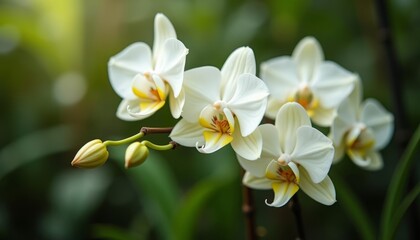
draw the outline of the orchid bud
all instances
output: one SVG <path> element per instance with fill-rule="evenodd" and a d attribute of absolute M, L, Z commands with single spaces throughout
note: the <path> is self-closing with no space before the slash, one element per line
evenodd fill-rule
<path fill-rule="evenodd" d="M 109 155 L 108 151 L 107 151 L 106 147 L 102 141 L 98 139 L 95 139 L 85 144 L 77 153 L 72 162 L 71 161 L 72 166 L 82 168 L 92 168 L 100 166 L 104 164 L 107 159 Z"/>
<path fill-rule="evenodd" d="M 135 143 L 130 144 L 127 149 L 125 155 L 125 168 L 129 168 L 137 166 L 141 164 L 145 161 L 149 154 L 149 151 L 147 147 L 143 143 L 137 142 L 133 142 Z"/>

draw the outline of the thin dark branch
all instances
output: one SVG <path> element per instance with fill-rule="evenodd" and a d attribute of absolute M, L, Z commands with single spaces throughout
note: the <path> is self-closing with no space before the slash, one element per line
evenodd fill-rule
<path fill-rule="evenodd" d="M 246 234 L 247 240 L 256 240 L 257 238 L 256 234 L 255 217 L 255 213 L 254 202 L 252 193 L 252 189 L 249 188 L 244 185 L 242 185 L 243 199 L 242 210 L 244 214 L 246 227 Z"/>
<path fill-rule="evenodd" d="M 289 205 L 288 205 L 291 209 L 294 215 L 297 228 L 297 237 L 296 239 L 300 240 L 304 240 L 305 238 L 304 226 L 303 221 L 300 204 L 298 198 L 297 194 L 295 194 L 289 202 Z"/>
<path fill-rule="evenodd" d="M 402 154 L 407 145 L 412 133 L 409 128 L 405 108 L 403 101 L 403 81 L 404 75 L 399 64 L 392 36 L 389 17 L 389 13 L 386 0 L 375 0 L 375 5 L 379 30 L 379 40 L 382 46 L 386 63 L 387 64 L 386 69 L 388 69 L 389 80 L 393 98 L 393 110 L 395 114 L 395 122 L 396 126 L 395 135 L 395 141 L 397 145 L 398 156 L 402 156 Z M 418 206 L 414 204 L 410 213 L 411 237 L 418 240 L 420 236 L 417 228 L 420 224 L 419 216 L 417 215 L 418 211 Z M 415 181 L 413 178 L 413 174 L 410 174 L 408 186 L 411 190 L 413 188 Z"/>
<path fill-rule="evenodd" d="M 151 127 L 142 127 L 140 131 L 144 133 L 144 135 L 150 134 L 167 133 L 171 133 L 171 132 L 173 129 L 173 127 L 165 127 L 161 128 Z"/>

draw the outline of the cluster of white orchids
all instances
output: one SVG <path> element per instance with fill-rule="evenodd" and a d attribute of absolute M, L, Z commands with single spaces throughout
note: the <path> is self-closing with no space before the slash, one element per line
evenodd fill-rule
<path fill-rule="evenodd" d="M 211 66 L 204 66 L 184 71 L 188 50 L 177 37 L 175 30 L 169 19 L 162 14 L 156 14 L 154 24 L 154 39 L 153 48 L 142 42 L 132 44 L 109 60 L 109 76 L 112 87 L 122 99 L 116 114 L 120 119 L 130 121 L 141 120 L 151 116 L 169 102 L 171 114 L 176 119 L 181 118 L 173 128 L 144 128 L 134 136 L 118 141 L 102 141 L 98 139 L 91 141 L 81 148 L 72 162 L 72 166 L 88 168 L 102 165 L 108 158 L 107 146 L 131 143 L 126 150 L 125 163 L 126 168 L 141 164 L 147 158 L 150 148 L 158 150 L 168 150 L 178 145 L 195 148 L 202 153 L 213 153 L 230 143 L 240 164 L 244 169 L 243 184 L 254 189 L 274 189 L 274 200 L 266 205 L 277 207 L 284 206 L 300 188 L 313 199 L 325 205 L 332 205 L 336 200 L 335 188 L 328 174 L 332 164 L 339 161 L 346 154 L 357 165 L 370 171 L 382 168 L 383 161 L 379 152 L 390 140 L 393 130 L 393 116 L 376 101 L 371 99 L 362 102 L 362 86 L 358 75 L 348 71 L 331 61 L 325 61 L 321 47 L 315 38 L 307 37 L 300 41 L 291 56 L 276 57 L 261 64 L 259 77 L 256 76 L 256 64 L 253 50 L 248 47 L 238 48 L 230 54 L 221 69 Z M 146 141 L 136 141 L 146 134 L 167 132 L 172 141 L 165 145 L 159 145 Z M 328 137 L 312 125 L 331 128 Z"/>

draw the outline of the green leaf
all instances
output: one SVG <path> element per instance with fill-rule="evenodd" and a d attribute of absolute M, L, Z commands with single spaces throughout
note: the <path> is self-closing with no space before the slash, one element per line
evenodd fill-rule
<path fill-rule="evenodd" d="M 28 163 L 45 157 L 49 155 L 65 151 L 71 149 L 71 143 L 70 141 L 72 132 L 69 126 L 56 126 L 51 128 L 34 132 L 23 137 L 11 143 L 0 150 L 0 180 L 14 170 Z M 70 159 L 69 161 L 69 167 L 70 165 Z"/>
<path fill-rule="evenodd" d="M 381 222 L 381 239 L 392 239 L 393 235 L 392 229 L 396 229 L 396 226 L 392 226 L 393 220 L 395 216 L 398 203 L 401 199 L 403 194 L 404 187 L 406 186 L 407 180 L 409 176 L 411 166 L 414 159 L 413 156 L 418 147 L 420 139 L 420 124 L 416 130 L 407 147 L 403 154 L 401 159 L 395 170 L 389 186 L 385 201 Z"/>
<path fill-rule="evenodd" d="M 143 200 L 144 208 L 145 213 L 148 217 L 155 225 L 162 239 L 173 239 L 170 227 L 170 221 L 173 217 L 178 206 L 179 187 L 175 178 L 167 165 L 165 159 L 162 159 L 159 154 L 155 152 L 151 152 L 147 160 L 140 166 L 123 171 L 126 171 L 141 195 Z M 117 156 L 110 159 L 120 159 L 123 155 L 121 150 Z M 118 164 L 121 166 L 123 165 L 120 161 Z M 111 151 L 111 156 L 115 156 L 114 155 Z"/>
<path fill-rule="evenodd" d="M 227 178 L 219 178 L 211 177 L 211 178 L 203 180 L 197 183 L 189 193 L 178 210 L 177 214 L 173 220 L 173 231 L 175 234 L 177 240 L 186 240 L 193 239 L 193 234 L 196 228 L 197 218 L 202 210 L 207 206 L 212 196 L 214 196 L 221 188 L 225 186 L 232 181 Z"/>
<path fill-rule="evenodd" d="M 106 240 L 133 240 L 137 239 L 124 229 L 122 229 L 118 227 L 109 225 L 98 224 L 94 226 L 93 231 L 93 237 L 96 238 Z"/>
<path fill-rule="evenodd" d="M 337 192 L 337 198 L 342 205 L 344 209 L 352 220 L 357 230 L 360 234 L 363 239 L 367 240 L 371 240 L 375 239 L 374 227 L 369 217 L 363 207 L 361 203 L 350 189 L 342 180 L 339 176 L 334 176 L 334 182 Z"/>
<path fill-rule="evenodd" d="M 414 188 L 403 200 L 399 206 L 396 210 L 394 216 L 392 220 L 392 225 L 391 223 L 392 228 L 390 231 L 391 236 L 392 236 L 396 233 L 397 228 L 401 221 L 405 213 L 406 213 L 410 206 L 420 194 L 420 184 L 417 184 Z"/>

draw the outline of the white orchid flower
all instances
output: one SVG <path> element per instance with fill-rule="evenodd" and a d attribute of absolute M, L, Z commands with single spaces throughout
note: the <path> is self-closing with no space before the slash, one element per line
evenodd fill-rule
<path fill-rule="evenodd" d="M 330 135 L 336 148 L 336 152 L 334 162 L 340 161 L 346 153 L 355 164 L 367 170 L 377 170 L 383 168 L 383 161 L 379 151 L 385 147 L 390 141 L 393 131 L 393 115 L 383 108 L 380 103 L 373 99 L 368 99 L 362 102 L 362 87 L 359 78 L 352 94 L 339 107 L 337 111 L 337 116 L 332 123 Z"/>
<path fill-rule="evenodd" d="M 185 146 L 196 146 L 199 151 L 205 153 L 212 153 L 230 143 L 234 150 L 240 155 L 252 159 L 258 158 L 261 152 L 262 144 L 261 134 L 256 130 L 263 117 L 267 103 L 268 90 L 264 82 L 255 76 L 255 58 L 252 50 L 246 46 L 234 51 L 226 61 L 221 70 L 211 66 L 196 68 L 185 72 L 184 79 L 184 86 L 186 98 L 184 109 L 182 113 L 183 118 L 175 126 L 170 136 L 175 141 Z"/>
<path fill-rule="evenodd" d="M 287 56 L 278 57 L 265 62 L 261 64 L 261 77 L 266 83 L 270 91 L 270 95 L 266 113 L 267 117 L 274 119 L 281 106 L 287 102 L 297 102 L 304 107 L 314 123 L 320 126 L 330 126 L 335 116 L 335 112 L 339 105 L 352 91 L 356 75 L 349 72 L 333 62 L 325 61 L 322 49 L 320 45 L 316 39 L 312 37 L 306 37 L 298 43 L 291 57 Z"/>
<path fill-rule="evenodd" d="M 275 195 L 272 203 L 265 202 L 268 206 L 280 207 L 286 204 L 290 199 L 300 188 L 308 195 L 315 200 L 326 205 L 332 205 L 336 200 L 335 188 L 331 180 L 327 175 L 331 166 L 334 154 L 334 149 L 331 140 L 316 129 L 311 126 L 311 121 L 304 108 L 300 105 L 296 103 L 286 103 L 280 108 L 275 121 L 275 125 L 269 124 L 262 125 L 258 128 L 263 138 L 263 146 L 261 157 L 254 161 L 250 161 L 243 157 L 238 155 L 239 162 L 246 171 L 243 180 L 243 184 L 251 188 L 258 189 L 273 189 Z"/>
<path fill-rule="evenodd" d="M 121 119 L 129 121 L 140 120 L 148 117 L 164 106 L 169 94 L 171 112 L 174 118 L 179 118 L 181 113 L 184 102 L 184 95 L 182 89 L 182 84 L 186 57 L 188 50 L 181 41 L 177 40 L 175 31 L 173 26 L 167 17 L 162 14 L 156 14 L 154 22 L 155 33 L 154 38 L 153 53 L 148 45 L 142 42 L 138 42 L 130 45 L 121 52 L 110 59 L 108 65 L 110 82 L 113 88 L 119 96 L 123 99 L 118 108 L 117 112 L 117 116 Z"/>

